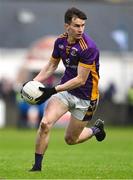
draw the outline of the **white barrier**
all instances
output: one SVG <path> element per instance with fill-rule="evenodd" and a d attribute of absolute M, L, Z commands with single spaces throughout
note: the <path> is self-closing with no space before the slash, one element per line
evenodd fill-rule
<path fill-rule="evenodd" d="M 99 86 L 100 88 L 103 92 L 108 88 L 109 84 L 113 82 L 115 84 L 117 91 L 115 95 L 115 101 L 118 102 L 124 102 L 126 98 L 127 91 L 133 82 L 133 62 L 132 60 L 133 54 L 132 52 L 126 53 L 121 53 L 105 52 L 101 52 L 100 61 L 100 79 Z M 46 62 L 42 60 L 39 61 L 39 59 L 26 61 L 26 57 L 28 50 L 29 49 L 11 49 L 13 50 L 7 49 L 0 49 L 0 79 L 4 77 L 16 80 L 19 70 L 24 66 L 29 73 L 33 71 L 36 72 L 40 70 L 44 65 L 47 61 Z M 56 70 L 59 72 L 64 72 L 64 68 L 62 64 L 60 64 L 59 68 Z M 11 68 L 6 68 L 9 67 Z"/>

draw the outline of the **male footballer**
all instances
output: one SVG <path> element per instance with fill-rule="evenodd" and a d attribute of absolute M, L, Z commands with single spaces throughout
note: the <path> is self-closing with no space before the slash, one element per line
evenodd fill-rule
<path fill-rule="evenodd" d="M 98 104 L 99 94 L 98 86 L 99 76 L 99 51 L 94 41 L 84 32 L 85 26 L 85 22 L 87 18 L 86 14 L 80 10 L 74 7 L 67 10 L 64 16 L 64 23 L 65 32 L 56 39 L 53 50 L 51 58 L 47 64 L 39 73 L 34 79 L 35 80 L 43 83 L 46 79 L 52 75 L 57 68 L 61 60 L 65 67 L 64 75 L 61 79 L 60 83 L 56 86 L 51 88 L 39 88 L 44 93 L 38 100 L 38 105 L 49 99 L 46 107 L 45 112 L 40 124 L 37 134 L 35 150 L 35 161 L 33 166 L 30 171 L 41 171 L 42 167 L 42 161 L 45 157 L 45 153 L 48 147 L 49 140 L 50 136 L 50 132 L 54 124 L 68 111 L 71 113 L 70 121 L 66 130 L 65 140 L 68 145 L 72 145 L 84 142 L 93 137 L 96 137 L 97 141 L 101 141 L 105 139 L 106 134 L 104 130 L 104 122 L 99 119 L 95 122 L 93 127 L 88 128 L 89 122 L 90 122 Z"/>

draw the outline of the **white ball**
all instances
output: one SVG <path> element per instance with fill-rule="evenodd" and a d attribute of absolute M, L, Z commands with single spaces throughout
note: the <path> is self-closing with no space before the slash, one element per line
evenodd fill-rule
<path fill-rule="evenodd" d="M 23 86 L 22 91 L 22 98 L 27 102 L 30 104 L 35 104 L 37 103 L 36 98 L 40 97 L 43 93 L 43 92 L 39 90 L 39 87 L 45 87 L 43 84 L 37 81 L 30 81 L 28 82 Z"/>

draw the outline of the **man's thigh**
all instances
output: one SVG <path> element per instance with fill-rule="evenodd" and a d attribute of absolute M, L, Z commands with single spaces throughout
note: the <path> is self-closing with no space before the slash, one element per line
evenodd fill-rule
<path fill-rule="evenodd" d="M 42 121 L 47 122 L 45 123 L 53 124 L 64 114 L 68 111 L 68 109 L 67 105 L 64 104 L 61 100 L 56 97 L 51 97 L 48 102 L 44 112 L 44 115 Z"/>
<path fill-rule="evenodd" d="M 71 116 L 68 126 L 66 130 L 66 134 L 65 137 L 72 138 L 74 140 L 76 140 L 79 136 L 83 130 L 85 126 L 86 127 L 88 123 L 88 121 L 82 121 L 71 115 Z"/>

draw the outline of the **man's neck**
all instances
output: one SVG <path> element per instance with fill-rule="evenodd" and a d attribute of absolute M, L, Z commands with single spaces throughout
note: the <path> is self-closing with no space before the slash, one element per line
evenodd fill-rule
<path fill-rule="evenodd" d="M 68 36 L 67 40 L 69 44 L 74 44 L 77 40 L 70 36 Z"/>

